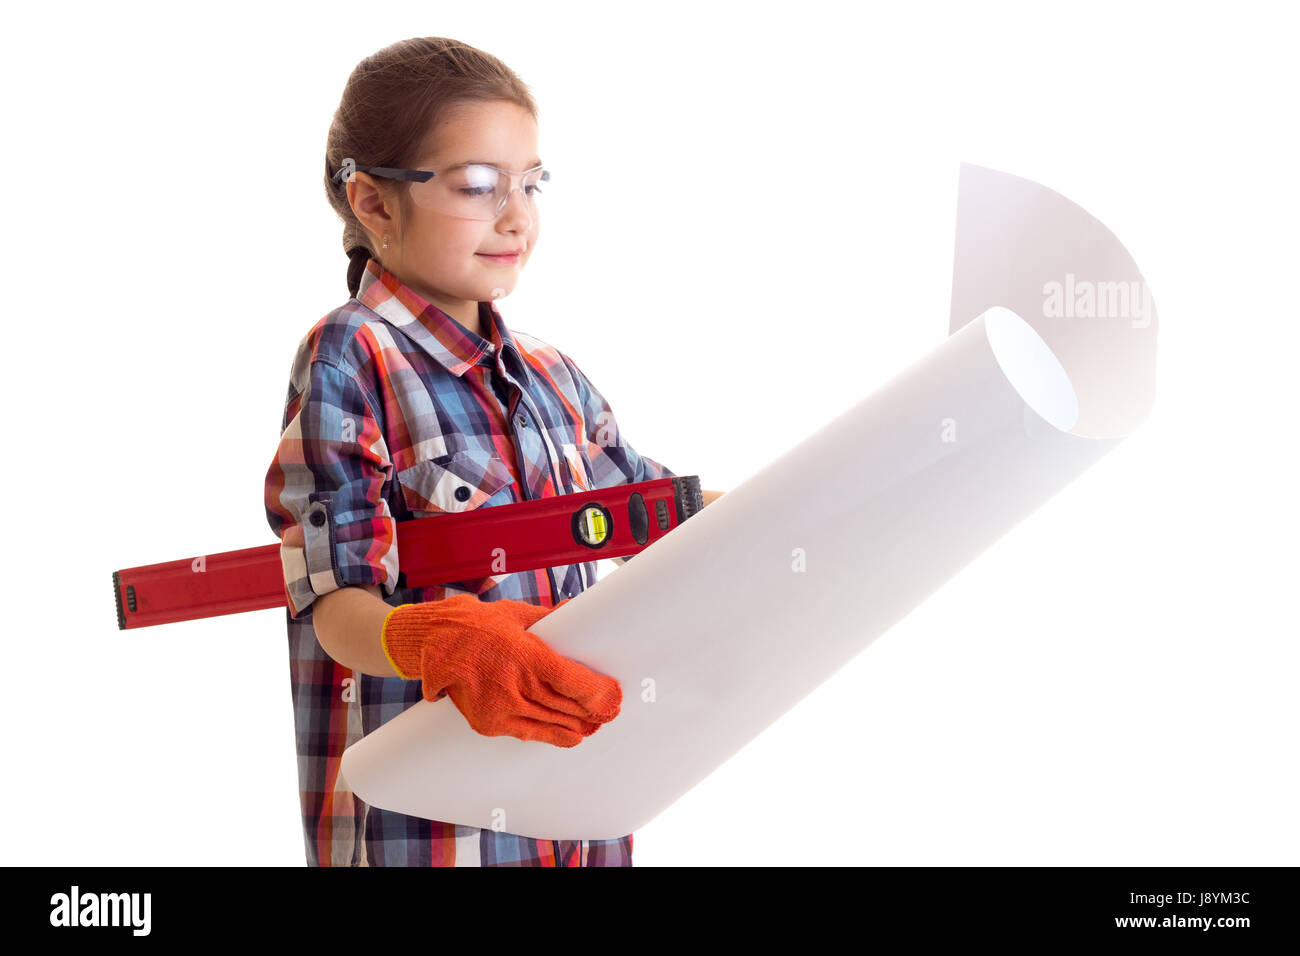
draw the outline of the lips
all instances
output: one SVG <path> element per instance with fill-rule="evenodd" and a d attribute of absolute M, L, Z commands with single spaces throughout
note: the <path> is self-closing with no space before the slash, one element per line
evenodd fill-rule
<path fill-rule="evenodd" d="M 481 255 L 492 257 L 508 257 L 520 255 L 525 250 L 521 249 L 512 250 L 493 253 L 478 253 Z"/>
<path fill-rule="evenodd" d="M 478 255 L 492 264 L 504 266 L 521 264 L 522 260 L 519 253 L 492 254 L 478 253 Z"/>

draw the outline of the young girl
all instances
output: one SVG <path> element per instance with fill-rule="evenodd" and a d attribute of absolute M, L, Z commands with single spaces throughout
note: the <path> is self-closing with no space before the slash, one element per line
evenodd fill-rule
<path fill-rule="evenodd" d="M 453 40 L 423 37 L 394 44 L 363 60 L 351 74 L 329 132 L 325 168 L 326 195 L 343 222 L 350 299 L 312 326 L 294 356 L 280 442 L 265 479 L 266 515 L 282 546 L 302 816 L 308 865 L 631 866 L 632 834 L 613 840 L 552 841 L 407 816 L 363 804 L 338 775 L 345 748 L 418 701 L 448 697 L 477 731 L 572 747 L 617 715 L 622 695 L 617 682 L 558 654 L 525 628 L 596 581 L 594 562 L 410 589 L 401 577 L 393 523 L 402 518 L 458 512 L 676 474 L 622 442 L 609 405 L 570 357 L 534 336 L 508 329 L 495 301 L 511 293 L 536 244 L 550 178 L 538 152 L 537 109 L 523 82 L 497 58 Z"/>

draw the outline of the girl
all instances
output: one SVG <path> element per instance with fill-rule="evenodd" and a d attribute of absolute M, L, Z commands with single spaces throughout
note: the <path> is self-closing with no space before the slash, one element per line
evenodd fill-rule
<path fill-rule="evenodd" d="M 537 148 L 537 109 L 524 83 L 497 58 L 452 39 L 422 38 L 396 43 L 361 61 L 350 77 L 328 134 L 325 168 L 326 195 L 343 222 L 350 300 L 318 321 L 300 343 L 293 364 L 279 443 L 265 481 L 266 517 L 282 543 L 302 816 L 308 865 L 630 866 L 632 839 L 553 841 L 417 818 L 364 805 L 338 775 L 344 748 L 418 701 L 448 696 L 476 731 L 572 747 L 617 715 L 622 696 L 617 681 L 556 653 L 525 628 L 595 582 L 595 563 L 510 573 L 434 587 L 408 588 L 401 577 L 393 522 L 675 475 L 622 441 L 609 404 L 568 356 L 534 336 L 508 329 L 495 300 L 511 293 L 537 242 L 550 179 Z"/>

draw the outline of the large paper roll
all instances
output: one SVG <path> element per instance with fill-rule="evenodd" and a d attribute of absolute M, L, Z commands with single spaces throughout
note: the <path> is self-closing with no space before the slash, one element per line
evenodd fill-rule
<path fill-rule="evenodd" d="M 1106 228 L 1078 207 L 1039 185 L 987 169 L 962 167 L 950 337 L 942 345 L 531 629 L 557 651 L 620 680 L 625 696 L 621 714 L 573 749 L 476 734 L 449 700 L 418 703 L 345 751 L 341 770 L 351 788 L 367 803 L 411 815 L 550 839 L 610 839 L 634 832 L 694 786 L 1040 505 L 1116 445 L 1145 416 L 1153 394 L 1155 322 L 1149 296 L 1131 259 Z M 1145 311 L 1099 317 L 1083 296 L 1089 283 L 1136 283 Z"/>

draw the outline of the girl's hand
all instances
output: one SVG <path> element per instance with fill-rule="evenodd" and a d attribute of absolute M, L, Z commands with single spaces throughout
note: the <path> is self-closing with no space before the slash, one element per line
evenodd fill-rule
<path fill-rule="evenodd" d="M 405 679 L 421 679 L 426 701 L 449 696 L 474 730 L 486 736 L 508 735 L 565 747 L 575 746 L 620 712 L 621 688 L 614 678 L 596 672 L 559 654 L 526 629 L 553 610 L 516 600 L 481 601 L 476 595 L 458 594 L 439 601 L 398 606 L 385 620 L 380 641 L 395 670 Z"/>

